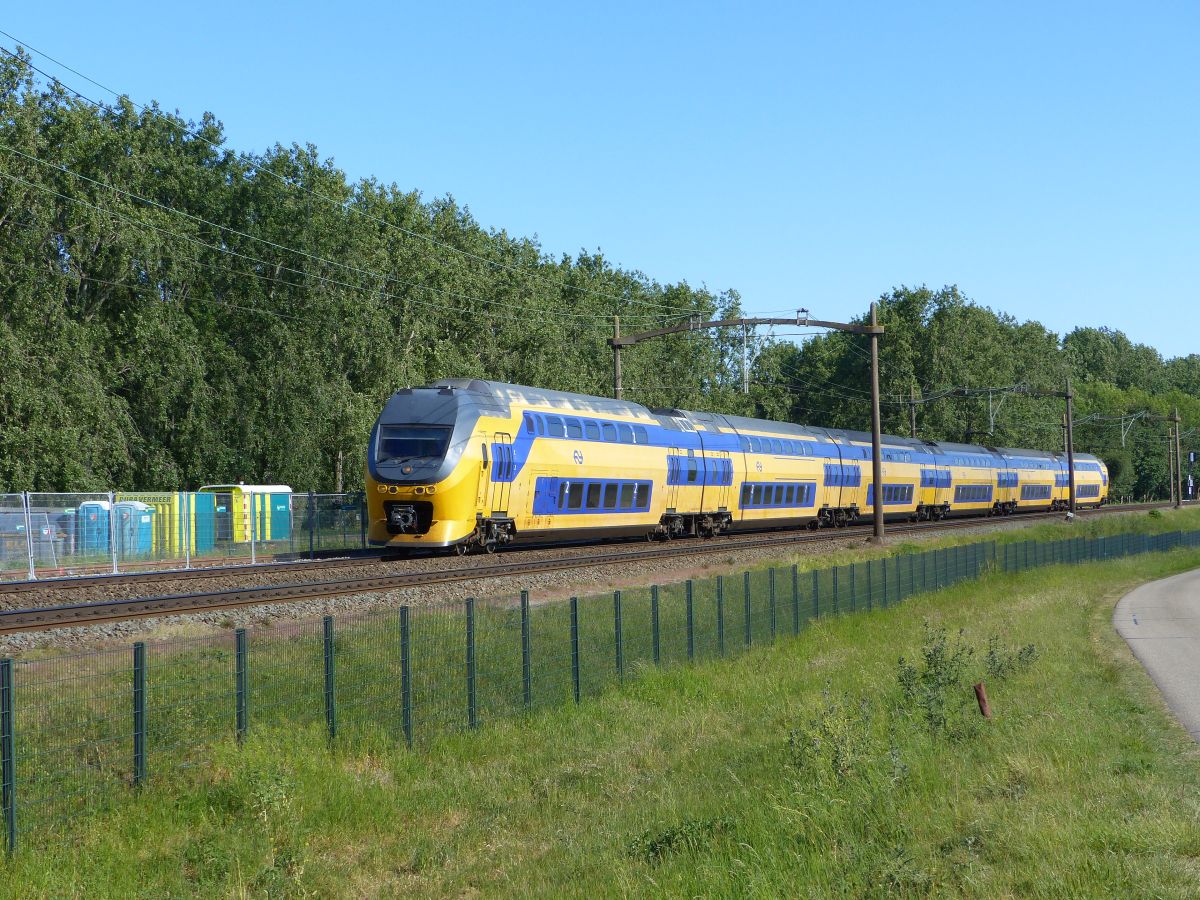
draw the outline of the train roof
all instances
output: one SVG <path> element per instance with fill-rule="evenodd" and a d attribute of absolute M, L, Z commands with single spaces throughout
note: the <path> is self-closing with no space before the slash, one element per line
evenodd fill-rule
<path fill-rule="evenodd" d="M 563 410 L 622 416 L 667 424 L 672 419 L 686 419 L 701 430 L 718 430 L 723 426 L 742 432 L 759 432 L 843 443 L 870 444 L 871 436 L 868 432 L 843 429 L 830 429 L 734 415 L 669 408 L 651 408 L 628 401 L 478 379 L 453 378 L 439 380 L 420 388 L 405 388 L 393 393 L 393 400 L 412 394 L 416 390 L 434 390 L 463 393 L 475 398 L 477 406 L 498 408 L 507 414 L 512 403 L 546 406 Z M 937 455 L 951 453 L 1018 456 L 1049 459 L 1065 459 L 1065 453 L 1021 448 L 998 448 L 953 442 L 931 441 L 882 433 L 881 444 L 907 448 Z M 1099 460 L 1095 455 L 1075 452 L 1076 459 Z"/>

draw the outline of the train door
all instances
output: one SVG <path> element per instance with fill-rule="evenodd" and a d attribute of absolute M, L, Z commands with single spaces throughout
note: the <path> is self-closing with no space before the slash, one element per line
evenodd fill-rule
<path fill-rule="evenodd" d="M 484 513 L 491 515 L 507 515 L 510 500 L 514 466 L 511 434 L 501 432 L 495 434 L 492 449 L 493 458 L 490 464 L 490 472 L 483 473 L 487 480 L 488 502 L 484 504 Z"/>
<path fill-rule="evenodd" d="M 554 494 L 557 479 L 553 478 L 550 470 L 533 470 L 530 474 L 530 482 L 533 488 L 530 494 L 530 530 L 538 531 L 551 529 L 552 525 L 550 511 L 556 508 L 557 499 Z"/>
<path fill-rule="evenodd" d="M 711 485 L 705 488 L 705 509 L 710 511 L 729 510 L 732 478 L 732 461 L 729 453 L 724 451 L 706 452 L 706 465 Z"/>
<path fill-rule="evenodd" d="M 666 511 L 675 511 L 678 507 L 678 495 L 683 472 L 682 465 L 683 453 L 679 447 L 669 447 L 667 461 Z"/>

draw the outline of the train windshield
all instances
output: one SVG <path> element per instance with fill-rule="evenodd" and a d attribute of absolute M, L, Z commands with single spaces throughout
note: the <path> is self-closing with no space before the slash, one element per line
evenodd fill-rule
<path fill-rule="evenodd" d="M 382 425 L 380 429 L 377 454 L 376 459 L 377 463 L 395 462 L 431 457 L 440 458 L 444 456 L 450 435 L 451 428 L 443 426 L 409 425 Z"/>

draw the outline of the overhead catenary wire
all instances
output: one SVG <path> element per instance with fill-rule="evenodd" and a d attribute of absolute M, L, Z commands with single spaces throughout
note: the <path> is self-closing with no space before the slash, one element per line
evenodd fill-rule
<path fill-rule="evenodd" d="M 261 165 L 249 155 L 225 148 L 174 118 L 153 107 L 138 103 L 125 93 L 116 91 L 0 28 L 0 34 L 79 77 L 119 99 L 123 98 L 138 111 L 153 115 L 180 129 L 182 133 L 202 142 L 215 149 L 223 149 L 250 166 L 257 172 L 264 173 L 290 187 L 295 188 L 340 210 L 358 215 L 368 220 L 439 248 L 493 267 L 516 273 L 533 274 L 529 267 L 519 267 L 487 258 L 369 213 L 358 207 L 340 201 L 277 173 Z M 695 312 L 687 307 L 656 303 L 617 296 L 564 282 L 560 285 L 563 289 L 591 295 L 617 303 L 624 303 L 675 313 L 678 318 L 685 318 Z M 79 92 L 56 77 L 4 47 L 0 47 L 0 51 L 12 58 L 22 62 L 46 78 L 51 80 L 73 95 L 99 109 L 112 109 L 108 105 Z"/>

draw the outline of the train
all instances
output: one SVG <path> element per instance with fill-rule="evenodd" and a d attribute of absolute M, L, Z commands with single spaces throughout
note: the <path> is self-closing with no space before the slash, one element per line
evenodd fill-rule
<path fill-rule="evenodd" d="M 713 413 L 647 407 L 626 401 L 474 379 L 452 379 L 396 391 L 386 402 L 371 431 L 366 470 L 370 544 L 400 550 L 427 548 L 493 552 L 506 545 L 645 537 L 651 541 L 759 530 L 848 526 L 871 514 L 875 492 L 870 434 Z M 991 447 L 882 435 L 882 501 L 885 519 L 913 521 L 1068 509 L 1070 481 L 1065 454 L 1039 450 Z M 1096 507 L 1108 501 L 1108 469 L 1098 456 L 1074 454 L 1076 507 Z"/>

